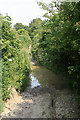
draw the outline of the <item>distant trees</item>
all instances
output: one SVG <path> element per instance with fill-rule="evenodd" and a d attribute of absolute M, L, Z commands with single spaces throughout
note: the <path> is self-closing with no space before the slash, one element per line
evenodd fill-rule
<path fill-rule="evenodd" d="M 28 26 L 24 25 L 21 23 L 16 23 L 14 26 L 14 27 L 16 30 L 23 29 L 27 30 L 28 28 Z"/>
<path fill-rule="evenodd" d="M 40 28 L 42 21 L 40 18 L 36 18 L 38 19 L 33 19 L 29 25 L 29 26 L 28 30 L 31 38 L 33 39 L 34 35 L 39 33 L 40 32 Z"/>

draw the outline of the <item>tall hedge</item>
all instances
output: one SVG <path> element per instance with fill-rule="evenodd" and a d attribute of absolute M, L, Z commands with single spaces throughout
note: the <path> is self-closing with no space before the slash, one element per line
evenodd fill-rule
<path fill-rule="evenodd" d="M 24 33 L 26 37 L 25 36 L 25 41 L 24 39 L 24 35 L 22 34 L 21 33 L 22 37 L 20 37 L 20 34 L 16 30 L 11 27 L 11 18 L 8 16 L 4 16 L 6 17 L 2 17 L 1 22 L 2 20 L 2 35 L 1 39 L 2 49 L 2 60 L 3 64 L 2 73 L 2 98 L 4 101 L 8 99 L 11 92 L 11 88 L 14 87 L 19 92 L 23 91 L 27 86 L 27 83 L 30 70 L 29 58 L 28 51 L 27 52 L 30 42 L 30 38 L 27 31 L 25 29 L 24 31 L 26 32 Z M 26 42 L 26 49 L 24 49 L 24 46 Z M 27 32 L 27 35 L 26 33 Z"/>

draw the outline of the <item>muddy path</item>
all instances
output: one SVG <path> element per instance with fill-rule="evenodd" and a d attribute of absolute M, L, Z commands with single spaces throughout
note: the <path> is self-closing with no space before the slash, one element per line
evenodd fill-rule
<path fill-rule="evenodd" d="M 10 101 L 9 99 L 5 106 L 4 111 L 2 114 L 3 118 L 55 118 L 53 117 L 58 118 L 79 118 L 80 116 L 80 110 L 79 105 L 74 97 L 70 91 L 66 90 L 63 91 L 57 90 L 56 91 L 53 89 L 50 91 L 50 89 L 46 88 L 37 87 L 35 88 L 31 88 L 33 89 L 27 88 L 25 92 L 20 95 L 19 96 L 15 90 L 14 88 L 13 91 L 13 97 L 12 95 Z M 53 93 L 51 93 L 52 90 Z"/>
<path fill-rule="evenodd" d="M 46 91 L 42 93 L 43 89 L 43 88 L 36 89 L 34 88 L 35 89 L 30 89 L 28 88 L 25 92 L 20 95 L 17 94 L 14 88 L 13 91 L 13 95 L 15 92 L 14 99 L 13 97 L 7 102 L 3 113 L 2 114 L 3 117 L 12 118 L 50 118 L 51 116 L 51 108 L 52 110 L 51 103 L 51 96 L 49 92 L 47 91 Z M 36 91 L 38 90 L 42 91 L 39 93 Z"/>
<path fill-rule="evenodd" d="M 8 102 L 6 103 L 2 113 L 2 117 L 7 118 L 55 118 L 79 118 L 80 116 L 80 106 L 76 99 L 75 98 L 74 93 L 68 89 L 66 83 L 65 85 L 65 81 L 60 78 L 56 75 L 42 66 L 37 65 L 33 60 L 31 63 L 31 71 L 32 71 L 30 75 L 30 79 L 29 84 L 28 82 L 29 87 L 27 87 L 25 91 L 19 95 L 13 87 L 12 92 L 10 100 L 6 101 Z"/>

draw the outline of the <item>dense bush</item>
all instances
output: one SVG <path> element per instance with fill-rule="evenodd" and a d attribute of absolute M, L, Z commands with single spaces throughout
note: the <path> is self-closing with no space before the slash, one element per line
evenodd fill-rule
<path fill-rule="evenodd" d="M 11 27 L 11 18 L 9 16 L 5 16 L 4 18 L 3 16 L 1 20 L 2 24 L 2 34 L 1 38 L 2 50 L 2 61 L 3 65 L 2 72 L 2 98 L 4 101 L 8 99 L 9 97 L 10 91 L 11 93 L 11 88 L 14 87 L 15 87 L 18 92 L 20 92 L 24 90 L 26 88 L 29 74 L 30 68 L 29 59 L 28 50 L 30 42 L 30 38 L 27 31 L 25 30 L 21 30 L 23 31 L 24 31 L 24 35 L 22 31 L 22 34 L 20 29 L 19 31 L 17 31 Z M 24 48 L 25 45 L 25 50 Z"/>

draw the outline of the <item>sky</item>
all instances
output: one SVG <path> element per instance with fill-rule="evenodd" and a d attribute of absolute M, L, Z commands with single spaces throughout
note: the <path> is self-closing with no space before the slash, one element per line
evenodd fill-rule
<path fill-rule="evenodd" d="M 4 16 L 5 16 L 7 12 L 8 14 L 12 19 L 12 25 L 14 25 L 16 23 L 21 23 L 25 25 L 29 25 L 29 24 L 33 19 L 38 18 L 39 18 L 45 13 L 44 10 L 41 9 L 37 4 L 36 0 L 0 0 L 0 13 Z M 39 0 L 44 2 L 46 3 L 48 3 L 51 1 L 49 0 Z"/>

